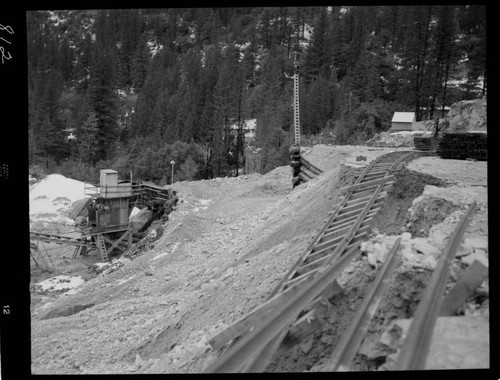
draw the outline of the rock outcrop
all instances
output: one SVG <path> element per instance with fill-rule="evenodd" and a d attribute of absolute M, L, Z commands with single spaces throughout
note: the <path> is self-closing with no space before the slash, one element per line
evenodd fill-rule
<path fill-rule="evenodd" d="M 447 132 L 487 131 L 487 122 L 486 107 L 487 101 L 485 96 L 484 98 L 457 102 L 452 105 L 446 119 L 448 121 L 449 125 Z"/>

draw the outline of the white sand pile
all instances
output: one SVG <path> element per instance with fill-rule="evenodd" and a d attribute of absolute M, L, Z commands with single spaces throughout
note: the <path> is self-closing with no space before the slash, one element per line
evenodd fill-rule
<path fill-rule="evenodd" d="M 73 203 L 86 197 L 84 189 L 85 186 L 83 182 L 67 178 L 59 174 L 51 174 L 40 181 L 30 186 L 29 197 L 30 224 L 36 223 L 40 226 L 40 223 L 53 223 L 67 225 L 75 225 L 74 220 L 68 218 L 68 213 L 71 208 Z"/>

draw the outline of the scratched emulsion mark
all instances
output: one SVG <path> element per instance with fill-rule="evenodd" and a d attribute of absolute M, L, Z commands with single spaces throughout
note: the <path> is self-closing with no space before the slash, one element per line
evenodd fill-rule
<path fill-rule="evenodd" d="M 7 38 L 11 37 L 8 35 L 12 35 L 15 33 L 14 32 L 13 28 L 7 25 L 7 26 L 0 24 L 0 46 L 1 60 L 2 64 L 3 64 L 5 60 L 9 60 L 13 58 L 12 57 L 10 53 L 6 48 L 7 46 L 7 48 L 13 43 Z M 5 46 L 4 47 L 5 44 L 9 44 Z"/>

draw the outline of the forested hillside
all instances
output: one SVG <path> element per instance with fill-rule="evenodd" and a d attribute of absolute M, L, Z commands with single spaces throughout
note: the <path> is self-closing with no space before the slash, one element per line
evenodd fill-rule
<path fill-rule="evenodd" d="M 300 77 L 301 121 L 302 133 L 307 136 L 320 134 L 336 144 L 358 144 L 388 128 L 394 111 L 415 111 L 418 120 L 435 117 L 438 110 L 458 100 L 476 98 L 486 94 L 486 6 L 387 6 L 157 9 L 40 11 L 27 12 L 29 107 L 29 160 L 32 170 L 59 173 L 81 180 L 97 180 L 99 168 L 114 168 L 123 176 L 165 184 L 170 182 L 171 160 L 176 162 L 175 181 L 237 174 L 244 165 L 245 120 L 256 119 L 254 147 L 260 149 L 264 172 L 287 163 L 289 146 L 293 138 L 292 83 L 294 52 L 298 53 Z"/>

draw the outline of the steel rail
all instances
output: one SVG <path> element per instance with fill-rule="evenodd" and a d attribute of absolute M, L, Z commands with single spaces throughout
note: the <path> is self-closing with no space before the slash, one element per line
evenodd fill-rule
<path fill-rule="evenodd" d="M 346 235 L 342 239 L 335 249 L 329 254 L 322 265 L 323 267 L 328 265 L 333 262 L 336 262 L 344 254 L 346 248 L 358 231 L 359 227 L 364 220 L 366 215 L 371 208 L 375 200 L 378 196 L 382 188 L 382 185 L 378 185 L 371 198 L 364 207 L 362 211 L 358 216 L 354 224 Z M 255 357 L 248 359 L 247 369 L 251 370 L 256 366 L 255 370 L 264 368 L 266 367 L 268 359 L 269 361 L 288 331 L 287 329 L 279 334 L 277 339 L 271 340 L 269 344 L 263 347 L 260 353 Z M 321 269 L 314 269 L 301 276 L 314 276 Z M 332 276 L 330 283 L 335 279 Z"/>
<path fill-rule="evenodd" d="M 290 326 L 299 313 L 329 285 L 333 279 L 343 271 L 352 260 L 360 254 L 359 245 L 356 245 L 338 261 L 322 268 L 320 273 L 312 278 L 311 283 L 307 286 L 300 287 L 299 291 L 274 312 L 267 323 L 263 323 L 242 338 L 234 345 L 233 349 L 228 351 L 214 364 L 207 369 L 207 372 L 236 372 L 245 367 L 256 357 L 258 357 L 262 349 L 286 328 Z"/>
<path fill-rule="evenodd" d="M 340 258 L 345 253 L 344 251 L 357 232 L 378 196 L 385 184 L 381 183 L 376 186 L 370 198 L 361 211 L 356 220 L 334 251 L 329 254 L 322 264 L 322 266 L 326 266 Z M 269 343 L 261 349 L 258 355 L 248 359 L 245 366 L 238 369 L 245 371 L 254 372 L 262 371 L 278 348 L 288 331 L 287 329 L 278 334 L 275 339 L 271 339 Z M 405 154 L 394 162 L 386 173 L 386 175 L 404 159 Z M 302 275 L 300 276 L 306 278 L 311 275 L 315 275 L 317 269 L 313 269 L 308 273 Z M 301 268 L 302 264 L 297 267 L 296 273 Z M 349 195 L 356 190 L 348 191 Z M 314 243 L 317 247 L 317 243 L 322 239 L 320 239 Z M 293 277 L 288 281 L 294 281 Z M 286 282 L 284 287 L 286 290 Z"/>
<path fill-rule="evenodd" d="M 278 348 L 288 331 L 307 304 L 296 305 L 295 314 L 289 311 L 286 317 L 280 316 L 283 308 L 283 300 L 298 292 L 307 292 L 316 283 L 316 279 L 320 277 L 326 281 L 322 275 L 326 269 L 345 262 L 345 256 L 352 253 L 367 236 L 365 232 L 360 236 L 358 232 L 361 225 L 366 224 L 365 219 L 369 217 L 370 224 L 372 219 L 371 215 L 381 208 L 379 197 L 382 191 L 387 195 L 387 183 L 381 183 L 366 190 L 358 191 L 354 190 L 348 191 L 338 206 L 325 221 L 324 225 L 309 245 L 305 252 L 286 274 L 270 295 L 268 299 L 276 298 L 281 300 L 273 310 L 265 310 L 265 320 L 254 325 L 247 320 L 245 325 L 230 328 L 220 334 L 221 341 L 214 338 L 215 347 L 220 347 L 232 338 L 232 343 L 217 361 L 206 370 L 210 372 L 255 372 L 262 371 Z M 400 151 L 386 154 L 377 158 L 357 177 L 355 184 L 359 184 L 370 171 L 381 172 L 381 164 L 384 168 L 385 176 L 389 175 L 397 166 L 414 152 Z M 323 243 L 326 247 L 319 251 L 315 249 L 326 234 L 332 237 L 332 230 L 335 234 L 340 230 L 333 231 L 339 227 L 329 228 L 345 218 L 340 215 L 345 206 L 364 193 L 369 193 L 363 202 L 357 201 L 364 206 L 350 213 L 356 214 L 355 219 L 347 223 L 341 221 L 345 233 L 339 235 L 339 239 L 332 239 L 332 245 Z M 317 260 L 320 267 L 310 266 L 311 262 L 304 265 L 307 259 L 320 253 L 324 256 Z M 299 270 L 307 265 L 312 269 L 297 276 Z M 308 300 L 308 305 L 326 289 L 326 285 L 314 297 Z M 328 281 L 327 286 L 336 278 L 332 276 Z M 262 331 L 266 331 L 265 338 L 261 335 Z M 274 326 L 275 330 L 269 330 L 270 326 Z M 288 294 L 290 289 L 294 290 Z M 262 314 L 257 317 L 262 318 Z"/>
<path fill-rule="evenodd" d="M 343 198 L 340 203 L 336 208 L 334 212 L 325 220 L 325 223 L 318 233 L 308 246 L 304 253 L 290 269 L 285 275 L 275 288 L 270 294 L 269 297 L 273 296 L 277 293 L 282 290 L 287 281 L 289 281 L 294 274 L 296 270 L 305 260 L 310 254 L 331 224 L 332 224 L 347 202 L 349 202 L 349 197 L 354 192 L 348 192 Z M 374 160 L 362 173 L 367 173 L 371 167 L 377 163 L 383 158 L 385 158 L 392 153 L 388 153 L 387 155 L 383 155 Z M 362 179 L 361 175 L 355 183 L 359 183 Z"/>
<path fill-rule="evenodd" d="M 368 293 L 364 298 L 353 320 L 341 338 L 324 369 L 326 371 L 346 371 L 350 369 L 353 360 L 365 335 L 368 330 L 369 324 L 376 312 L 383 296 L 383 294 L 389 283 L 393 271 L 397 264 L 399 256 L 395 254 L 399 251 L 401 236 L 395 242 L 385 260 L 384 264 L 381 268 Z"/>
<path fill-rule="evenodd" d="M 379 163 L 384 159 L 386 155 L 383 155 L 378 157 L 367 166 L 359 175 L 354 183 L 356 184 L 361 182 L 364 177 L 369 171 L 373 169 L 373 167 Z"/>
<path fill-rule="evenodd" d="M 444 291 L 449 277 L 450 269 L 450 265 L 460 244 L 467 225 L 469 218 L 475 210 L 476 202 L 474 201 L 458 223 L 444 250 L 418 305 L 412 322 L 406 338 L 394 367 L 395 370 L 421 370 L 425 369 L 426 361 L 430 346 L 434 328 L 441 309 Z"/>

